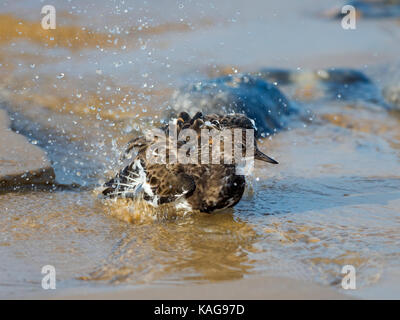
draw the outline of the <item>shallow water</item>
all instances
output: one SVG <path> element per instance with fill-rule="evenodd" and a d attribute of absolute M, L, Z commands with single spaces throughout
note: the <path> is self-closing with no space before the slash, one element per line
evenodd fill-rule
<path fill-rule="evenodd" d="M 26 190 L 0 194 L 0 297 L 11 297 L 41 293 L 41 267 L 48 264 L 56 266 L 58 289 L 89 287 L 108 288 L 115 285 L 139 286 L 150 283 L 172 284 L 213 282 L 253 277 L 260 274 L 301 279 L 340 289 L 342 267 L 349 263 L 357 268 L 357 295 L 362 296 L 362 288 L 379 288 L 380 278 L 394 270 L 399 270 L 400 218 L 400 115 L 386 111 L 382 104 L 355 98 L 346 100 L 326 95 L 314 80 L 306 76 L 282 88 L 303 112 L 302 120 L 294 120 L 289 128 L 261 142 L 261 148 L 280 162 L 279 166 L 257 167 L 241 202 L 233 209 L 220 214 L 193 214 L 127 223 L 97 197 L 96 188 L 115 171 L 118 157 L 124 143 L 143 127 L 158 123 L 173 91 L 179 86 L 192 80 L 244 71 L 257 71 L 264 67 L 288 67 L 295 70 L 335 66 L 355 67 L 367 73 L 380 91 L 384 86 L 399 83 L 398 62 L 400 27 L 396 21 L 360 21 L 358 29 L 353 34 L 343 31 L 337 21 L 327 21 L 318 13 L 341 2 L 331 1 L 316 7 L 313 0 L 294 5 L 292 1 L 254 1 L 250 6 L 237 1 L 222 1 L 215 4 L 204 1 L 183 1 L 167 7 L 164 1 L 104 1 L 95 1 L 56 2 L 58 27 L 51 35 L 40 30 L 40 2 L 3 1 L 0 34 L 0 82 L 1 104 L 9 113 L 13 121 L 13 128 L 46 150 L 56 172 L 58 188 L 54 190 Z M 300 38 L 293 30 L 301 30 Z"/>

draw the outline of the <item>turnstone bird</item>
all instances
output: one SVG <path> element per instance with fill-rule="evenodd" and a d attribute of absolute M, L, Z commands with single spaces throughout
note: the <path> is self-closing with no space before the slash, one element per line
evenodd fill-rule
<path fill-rule="evenodd" d="M 136 151 L 132 161 L 106 184 L 102 194 L 107 198 L 128 198 L 135 199 L 139 197 L 154 206 L 169 203 L 175 204 L 176 209 L 182 209 L 188 211 L 199 211 L 209 213 L 218 210 L 232 207 L 240 201 L 245 189 L 245 176 L 237 173 L 237 163 L 212 163 L 202 164 L 200 160 L 198 163 L 183 163 L 172 160 L 170 150 L 171 142 L 168 138 L 165 163 L 155 163 L 148 160 L 148 150 L 153 147 L 159 141 L 157 136 L 150 138 L 142 136 L 132 140 L 128 145 L 126 156 L 132 155 L 132 151 Z M 256 135 L 256 129 L 253 121 L 241 114 L 235 114 L 222 116 L 217 114 L 203 115 L 200 111 L 192 118 L 187 112 L 181 112 L 175 120 L 174 130 L 178 133 L 184 129 L 193 129 L 196 133 L 199 142 L 201 129 L 218 130 L 216 131 L 239 129 L 243 132 L 247 129 L 253 129 L 252 134 Z M 254 159 L 276 164 L 277 162 L 263 153 L 258 149 L 256 139 L 252 139 L 254 143 Z M 175 149 L 178 153 L 183 150 L 187 154 L 191 152 L 187 145 L 188 140 L 178 141 Z M 166 125 L 161 132 L 169 136 L 171 125 Z M 208 139 L 208 146 L 212 145 L 212 139 Z M 243 153 L 246 144 L 241 144 Z M 200 158 L 200 152 L 195 156 Z"/>

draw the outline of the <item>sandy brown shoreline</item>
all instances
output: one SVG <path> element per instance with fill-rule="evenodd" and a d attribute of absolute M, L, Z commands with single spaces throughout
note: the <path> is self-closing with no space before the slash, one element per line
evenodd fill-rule
<path fill-rule="evenodd" d="M 3 188 L 25 185 L 38 185 L 43 184 L 51 185 L 55 177 L 54 171 L 43 150 L 36 146 L 29 143 L 25 137 L 14 132 L 10 128 L 10 121 L 5 110 L 0 109 L 0 187 Z"/>

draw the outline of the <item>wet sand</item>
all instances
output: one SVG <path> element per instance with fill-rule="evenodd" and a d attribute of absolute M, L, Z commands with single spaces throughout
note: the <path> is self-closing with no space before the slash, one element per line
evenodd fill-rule
<path fill-rule="evenodd" d="M 10 129 L 10 121 L 6 112 L 0 109 L 0 145 L 2 146 L 0 150 L 0 185 L 2 189 L 11 188 L 17 186 L 47 185 L 48 186 L 53 184 L 55 176 L 54 171 L 44 152 L 39 148 L 29 143 L 25 137 L 17 134 Z"/>

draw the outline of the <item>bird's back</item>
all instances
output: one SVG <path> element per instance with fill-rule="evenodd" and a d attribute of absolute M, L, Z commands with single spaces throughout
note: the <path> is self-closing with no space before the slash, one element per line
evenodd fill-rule
<path fill-rule="evenodd" d="M 118 173 L 115 177 L 105 184 L 104 195 L 111 198 L 118 197 L 134 198 L 139 196 L 155 206 L 167 203 L 176 202 L 178 206 L 183 207 L 188 210 L 198 210 L 204 212 L 209 212 L 234 206 L 242 197 L 245 187 L 245 180 L 244 176 L 236 174 L 235 164 L 213 163 L 202 164 L 200 159 L 201 149 L 201 144 L 199 144 L 198 163 L 186 163 L 170 162 L 171 158 L 167 156 L 166 163 L 154 163 L 148 160 L 148 149 L 154 146 L 157 140 L 140 137 L 131 141 L 127 148 L 128 154 L 134 150 L 137 152 L 131 163 Z M 254 128 L 253 123 L 247 117 L 240 115 L 235 116 L 203 115 L 199 113 L 192 117 L 185 113 L 181 113 L 175 123 L 178 135 L 182 129 L 191 129 L 197 132 L 197 137 L 200 141 L 200 130 L 205 128 L 218 130 L 238 128 Z M 177 148 L 178 153 L 185 145 L 187 141 L 178 141 Z M 170 141 L 166 140 L 167 145 L 166 154 L 170 155 Z M 166 126 L 163 130 L 168 135 L 172 128 Z"/>

